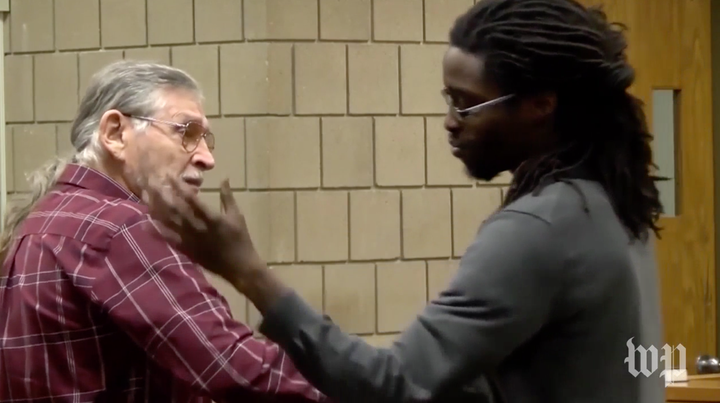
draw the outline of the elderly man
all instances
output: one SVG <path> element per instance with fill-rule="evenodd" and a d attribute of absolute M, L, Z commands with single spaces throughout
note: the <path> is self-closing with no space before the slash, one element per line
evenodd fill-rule
<path fill-rule="evenodd" d="M 139 197 L 152 179 L 172 175 L 197 192 L 203 182 L 203 172 L 213 168 L 214 139 L 203 111 L 202 96 L 197 82 L 183 71 L 163 65 L 128 61 L 112 64 L 95 75 L 79 107 L 70 135 L 76 152 L 70 161 L 55 160 L 34 174 L 32 200 L 8 213 L 8 224 L 0 240 L 0 402 L 36 401 L 191 402 L 228 401 L 322 401 L 326 398 L 304 380 L 278 345 L 254 339 L 252 329 L 232 318 L 225 299 L 208 283 L 199 267 L 148 231 L 146 208 Z"/>

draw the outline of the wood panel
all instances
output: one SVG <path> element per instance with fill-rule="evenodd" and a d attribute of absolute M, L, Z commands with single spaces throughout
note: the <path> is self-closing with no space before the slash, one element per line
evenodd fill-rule
<path fill-rule="evenodd" d="M 686 382 L 680 382 L 669 384 L 666 388 L 666 402 L 683 403 L 699 402 L 712 403 L 720 403 L 720 374 L 714 374 L 712 375 L 700 375 L 690 376 Z"/>
<path fill-rule="evenodd" d="M 716 291 L 714 190 L 712 114 L 711 25 L 711 0 L 601 0 L 611 20 L 625 23 L 628 27 L 629 57 L 637 72 L 637 80 L 631 91 L 645 101 L 648 122 L 652 122 L 651 95 L 653 89 L 675 89 L 680 91 L 679 138 L 676 147 L 676 161 L 678 185 L 678 216 L 662 219 L 661 224 L 664 228 L 658 243 L 658 253 L 666 342 L 674 345 L 680 343 L 687 347 L 689 372 L 694 373 L 695 358 L 702 353 L 716 354 Z M 582 0 L 585 5 L 598 4 L 597 0 Z"/>

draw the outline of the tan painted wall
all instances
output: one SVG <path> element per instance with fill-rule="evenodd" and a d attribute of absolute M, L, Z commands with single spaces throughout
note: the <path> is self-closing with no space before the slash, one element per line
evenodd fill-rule
<path fill-rule="evenodd" d="M 346 330 L 368 336 L 373 342 L 386 343 L 444 286 L 480 222 L 499 204 L 506 176 L 492 185 L 479 185 L 465 178 L 461 165 L 449 153 L 441 120 L 446 108 L 441 95 L 441 60 L 450 23 L 472 4 L 471 0 L 243 0 L 154 0 L 12 0 L 9 27 L 6 32 L 7 108 L 11 192 L 27 191 L 24 174 L 56 153 L 69 151 L 69 123 L 90 76 L 109 61 L 125 58 L 153 59 L 186 69 L 202 83 L 207 99 L 206 109 L 217 135 L 217 168 L 208 177 L 205 198 L 218 204 L 216 189 L 222 177 L 229 176 L 247 215 L 255 240 L 265 258 L 316 307 L 324 310 Z M 219 281 L 238 318 L 257 323 L 258 313 Z"/>

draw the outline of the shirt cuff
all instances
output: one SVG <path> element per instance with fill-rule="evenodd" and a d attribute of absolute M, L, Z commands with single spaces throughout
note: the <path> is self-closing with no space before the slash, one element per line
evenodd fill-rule
<path fill-rule="evenodd" d="M 270 307 L 263 316 L 259 329 L 260 333 L 282 346 L 285 346 L 302 333 L 302 328 L 308 325 L 319 324 L 330 319 L 318 313 L 294 291 L 287 293 L 283 296 Z"/>

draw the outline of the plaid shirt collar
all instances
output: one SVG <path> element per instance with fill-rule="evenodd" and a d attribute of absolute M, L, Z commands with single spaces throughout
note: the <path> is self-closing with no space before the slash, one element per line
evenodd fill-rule
<path fill-rule="evenodd" d="M 98 191 L 108 196 L 120 199 L 132 201 L 138 203 L 142 202 L 140 198 L 116 181 L 104 173 L 89 167 L 76 164 L 68 164 L 66 168 L 58 179 L 57 184 L 67 184 L 85 189 Z"/>

